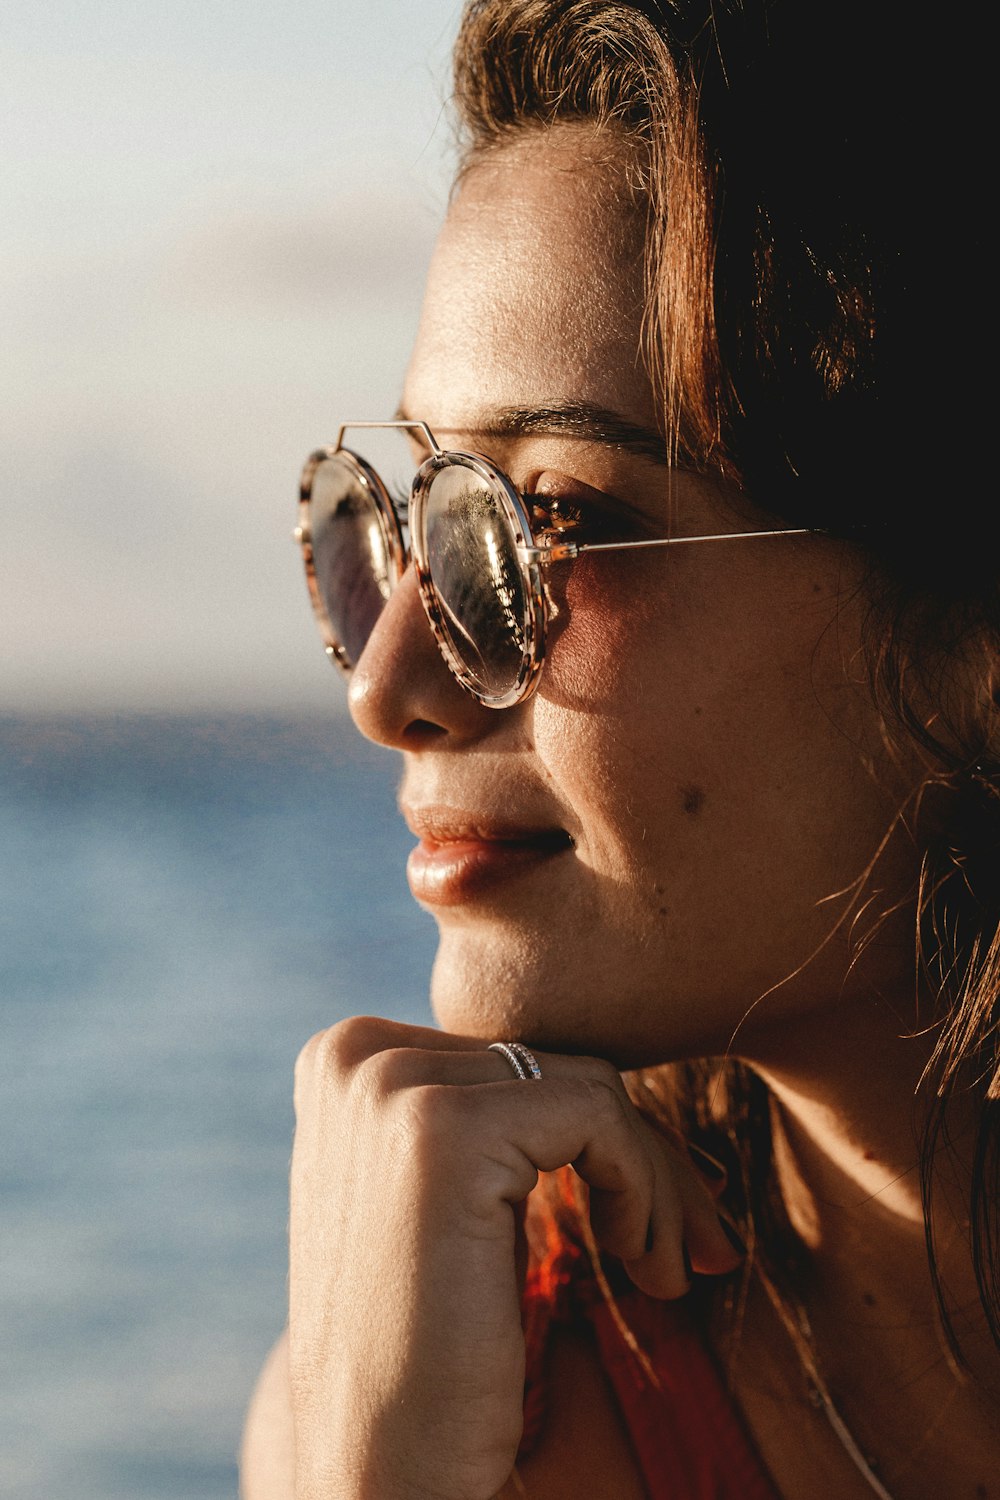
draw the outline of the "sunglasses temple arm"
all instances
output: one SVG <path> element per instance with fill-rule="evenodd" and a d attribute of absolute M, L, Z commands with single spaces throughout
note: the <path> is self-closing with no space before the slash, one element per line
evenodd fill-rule
<path fill-rule="evenodd" d="M 584 543 L 558 542 L 542 547 L 518 547 L 518 554 L 524 561 L 542 563 L 573 559 L 585 553 L 617 551 L 720 541 L 750 540 L 759 538 L 818 534 L 811 528 L 783 528 L 781 529 L 672 538 L 659 538 L 607 543 Z"/>

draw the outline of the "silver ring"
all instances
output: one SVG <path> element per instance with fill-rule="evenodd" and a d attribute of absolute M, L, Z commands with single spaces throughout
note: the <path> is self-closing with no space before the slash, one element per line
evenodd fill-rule
<path fill-rule="evenodd" d="M 522 1081 L 541 1080 L 542 1076 L 540 1067 L 535 1057 L 525 1045 L 519 1042 L 504 1042 L 500 1041 L 490 1044 L 487 1050 L 497 1051 L 506 1059 L 518 1079 Z"/>

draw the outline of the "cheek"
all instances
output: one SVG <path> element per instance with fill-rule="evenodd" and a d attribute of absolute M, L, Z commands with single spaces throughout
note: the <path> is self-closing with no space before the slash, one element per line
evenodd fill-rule
<path fill-rule="evenodd" d="M 699 776 L 707 758 L 699 709 L 692 718 L 687 692 L 677 693 L 678 662 L 668 643 L 675 628 L 661 576 L 647 559 L 606 555 L 579 559 L 554 598 L 560 612 L 550 635 L 550 650 L 536 700 L 534 739 L 538 757 L 579 819 L 587 860 L 630 884 L 661 862 L 664 847 L 678 842 L 677 823 L 692 824 L 706 799 Z"/>
<path fill-rule="evenodd" d="M 607 554 L 581 558 L 561 572 L 554 567 L 548 590 L 553 608 L 548 629 L 546 665 L 541 687 L 543 695 L 564 707 L 598 712 L 602 718 L 635 715 L 643 686 L 651 685 L 649 654 L 653 636 L 662 630 L 664 606 L 661 592 L 649 584 L 649 563 L 634 556 Z"/>

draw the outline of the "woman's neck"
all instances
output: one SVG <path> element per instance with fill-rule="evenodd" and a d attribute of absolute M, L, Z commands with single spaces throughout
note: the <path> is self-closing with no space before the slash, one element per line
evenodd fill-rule
<path fill-rule="evenodd" d="M 969 1245 L 968 1214 L 974 1122 L 967 1104 L 964 1119 L 954 1107 L 930 1174 L 936 1257 L 942 1294 L 967 1367 L 963 1369 L 949 1347 L 927 1254 L 920 1162 L 927 1107 L 920 1083 L 932 1046 L 928 1035 L 904 1036 L 899 1014 L 882 1000 L 799 1018 L 783 1027 L 772 1051 L 765 1036 L 751 1063 L 767 1082 L 776 1101 L 775 1164 L 790 1220 L 812 1255 L 805 1300 L 817 1361 L 844 1417 L 863 1449 L 879 1455 L 883 1475 L 898 1474 L 900 1494 L 975 1493 L 973 1478 L 995 1472 L 997 1453 L 987 1454 L 996 1430 L 996 1402 L 1000 1395 L 1000 1359 L 980 1304 Z M 956 1474 L 968 1460 L 970 1486 L 934 1491 L 931 1473 Z"/>

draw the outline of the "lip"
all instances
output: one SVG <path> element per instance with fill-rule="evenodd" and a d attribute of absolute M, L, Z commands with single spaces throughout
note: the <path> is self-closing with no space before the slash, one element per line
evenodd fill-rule
<path fill-rule="evenodd" d="M 405 808 L 404 812 L 409 828 L 420 839 L 407 860 L 407 874 L 411 892 L 419 903 L 431 906 L 457 906 L 495 889 L 499 884 L 524 875 L 573 848 L 572 838 L 564 828 L 549 826 L 532 826 L 454 810 Z"/>

